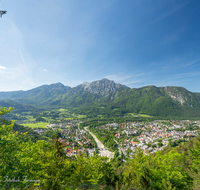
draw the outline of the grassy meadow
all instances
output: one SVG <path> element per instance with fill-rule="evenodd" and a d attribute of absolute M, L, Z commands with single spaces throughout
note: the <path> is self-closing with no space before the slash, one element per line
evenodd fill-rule
<path fill-rule="evenodd" d="M 26 127 L 29 127 L 33 129 L 38 128 L 47 128 L 49 127 L 44 127 L 50 123 L 44 122 L 39 122 L 37 123 L 28 123 L 20 124 Z"/>

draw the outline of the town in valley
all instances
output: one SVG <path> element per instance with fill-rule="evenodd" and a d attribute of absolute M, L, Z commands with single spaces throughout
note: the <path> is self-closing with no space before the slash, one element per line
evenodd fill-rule
<path fill-rule="evenodd" d="M 59 141 L 63 143 L 65 152 L 66 155 L 72 159 L 74 159 L 76 155 L 83 155 L 92 156 L 96 153 L 99 156 L 107 156 L 109 159 L 114 157 L 115 152 L 119 157 L 122 153 L 125 159 L 132 158 L 132 156 L 137 149 L 141 149 L 145 154 L 150 154 L 164 149 L 169 146 L 177 146 L 179 143 L 187 141 L 192 138 L 200 134 L 200 121 L 198 120 L 194 121 L 190 120 L 182 120 L 178 121 L 174 120 L 160 120 L 136 122 L 109 123 L 102 125 L 96 125 L 83 126 L 84 122 L 86 124 L 86 119 L 84 118 L 80 119 L 76 118 L 76 119 L 71 118 L 68 121 L 51 123 L 47 124 L 42 121 L 27 121 L 21 125 L 30 126 L 33 124 L 36 126 L 33 130 L 42 136 L 46 136 L 52 139 L 54 134 L 59 133 Z M 39 126 L 43 123 L 43 127 Z M 16 121 L 19 123 L 21 121 Z"/>

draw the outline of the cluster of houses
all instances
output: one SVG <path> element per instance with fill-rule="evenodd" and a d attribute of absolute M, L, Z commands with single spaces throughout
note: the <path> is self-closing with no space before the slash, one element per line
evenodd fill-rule
<path fill-rule="evenodd" d="M 137 148 L 141 148 L 144 152 L 145 153 L 152 153 L 162 149 L 168 145 L 169 141 L 173 141 L 181 139 L 189 140 L 190 137 L 195 137 L 200 132 L 199 128 L 198 130 L 182 130 L 182 131 L 179 129 L 185 129 L 187 125 L 193 124 L 192 123 L 192 122 L 187 120 L 187 121 L 184 120 L 174 124 L 174 121 L 171 121 L 168 126 L 167 124 L 162 124 L 162 121 L 158 121 L 145 124 L 137 123 L 128 123 L 122 127 L 126 129 L 120 133 L 115 133 L 115 137 L 118 141 L 122 135 L 123 134 L 127 134 L 127 138 L 124 139 L 122 145 L 123 148 L 125 153 L 126 153 L 128 149 L 130 149 L 134 152 Z M 195 125 L 200 128 L 200 122 L 196 120 Z M 135 141 L 131 140 L 130 135 L 134 135 L 136 140 Z"/>
<path fill-rule="evenodd" d="M 94 143 L 93 143 L 91 138 L 85 130 L 76 129 L 76 130 L 69 129 L 67 130 L 62 130 L 61 133 L 63 137 L 58 140 L 61 141 L 65 146 L 65 151 L 66 155 L 71 157 L 76 155 L 79 154 L 88 154 L 88 150 L 89 150 L 92 148 L 94 148 Z"/>
<path fill-rule="evenodd" d="M 174 141 L 176 140 L 183 139 L 187 140 L 191 137 L 195 137 L 200 131 L 199 129 L 195 130 L 186 130 L 186 127 L 189 126 L 194 125 L 200 128 L 200 121 L 193 121 L 186 120 L 182 121 L 163 121 L 145 122 L 147 123 L 139 122 L 132 122 L 119 124 L 115 123 L 110 123 L 97 127 L 101 130 L 102 129 L 114 131 L 113 132 L 115 140 L 119 143 L 125 154 L 127 154 L 128 150 L 132 150 L 134 152 L 136 149 L 141 148 L 145 154 L 155 152 L 162 149 L 167 146 L 170 141 Z M 78 154 L 82 154 L 86 153 L 90 156 L 94 154 L 95 150 L 93 142 L 87 131 L 74 128 L 75 124 L 77 127 L 77 123 L 73 122 L 69 123 L 63 123 L 59 125 L 51 124 L 48 125 L 49 128 L 54 128 L 59 126 L 62 136 L 59 140 L 64 143 L 65 147 L 65 151 L 66 155 L 72 157 Z M 39 134 L 43 134 L 45 130 L 43 129 L 36 129 L 35 131 L 39 133 Z"/>
<path fill-rule="evenodd" d="M 91 152 L 92 147 L 93 148 L 94 148 L 94 144 L 92 140 L 87 131 L 78 129 L 77 127 L 77 123 L 72 122 L 68 122 L 60 125 L 58 124 L 50 124 L 46 126 L 47 128 L 43 129 L 39 128 L 33 130 L 41 135 L 42 135 L 46 132 L 45 131 L 52 129 L 53 130 L 58 131 L 60 132 L 62 137 L 59 138 L 59 141 L 63 143 L 65 147 L 64 149 L 67 156 L 72 157 L 78 154 L 88 154 L 89 151 L 89 155 L 94 153 L 93 149 Z"/>

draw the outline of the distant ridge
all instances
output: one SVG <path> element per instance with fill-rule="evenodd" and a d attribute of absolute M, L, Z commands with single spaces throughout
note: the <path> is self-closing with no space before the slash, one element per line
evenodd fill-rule
<path fill-rule="evenodd" d="M 7 99 L 24 98 L 38 96 L 42 95 L 46 93 L 46 95 L 49 94 L 50 96 L 57 93 L 64 94 L 69 90 L 72 88 L 68 86 L 65 86 L 61 83 L 54 83 L 56 84 L 44 85 L 40 86 L 30 90 L 24 91 L 20 90 L 20 91 L 0 92 L 0 99 Z"/>
<path fill-rule="evenodd" d="M 9 105 L 8 100 L 12 100 L 9 104 L 22 104 L 27 108 L 25 105 L 43 108 L 56 108 L 63 107 L 71 109 L 78 113 L 84 114 L 103 115 L 109 115 L 122 116 L 127 113 L 144 113 L 153 116 L 170 117 L 168 116 L 181 117 L 200 117 L 200 93 L 193 93 L 182 87 L 158 87 L 151 85 L 140 88 L 130 88 L 124 85 L 115 83 L 114 81 L 106 79 L 103 79 L 95 81 L 89 83 L 85 82 L 77 86 L 72 88 L 59 83 L 49 85 L 45 85 L 26 91 L 0 92 L 0 100 L 6 100 L 8 104 L 0 102 L 3 105 Z M 17 105 L 16 108 L 21 106 Z"/>

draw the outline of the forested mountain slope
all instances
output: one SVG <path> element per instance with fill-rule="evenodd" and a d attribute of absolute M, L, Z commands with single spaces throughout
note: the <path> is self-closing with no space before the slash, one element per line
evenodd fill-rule
<path fill-rule="evenodd" d="M 165 87 L 147 86 L 140 88 L 129 88 L 125 86 L 106 79 L 101 80 L 88 83 L 84 83 L 72 88 L 59 83 L 48 85 L 44 85 L 34 89 L 26 91 L 6 92 L 0 92 L 0 99 L 10 99 L 17 103 L 46 108 L 58 108 L 62 107 L 71 109 L 75 112 L 83 114 L 104 115 L 111 115 L 122 116 L 127 113 L 142 113 L 154 116 L 169 117 L 167 116 L 186 117 L 200 117 L 200 93 L 193 93 L 181 87 Z M 6 104 L 6 108 L 10 105 Z M 5 104 L 0 105 L 4 106 Z"/>
<path fill-rule="evenodd" d="M 32 105 L 38 105 L 43 102 L 49 99 L 49 98 L 53 99 L 56 98 L 56 97 L 64 94 L 72 88 L 64 85 L 60 83 L 55 83 L 57 84 L 45 85 L 26 91 L 22 91 L 6 92 L 0 92 L 0 99 L 10 99 L 14 100 L 19 103 L 22 103 Z"/>
<path fill-rule="evenodd" d="M 127 112 L 142 113 L 149 114 L 155 116 L 165 116 L 163 117 L 170 116 L 200 116 L 200 98 L 199 93 L 192 93 L 181 87 L 163 87 L 148 86 L 136 89 L 131 89 L 127 91 L 121 91 L 118 96 L 113 103 L 113 107 L 122 109 Z"/>
<path fill-rule="evenodd" d="M 22 111 L 32 111 L 38 109 L 33 106 L 24 104 L 18 103 L 12 100 L 0 100 L 0 106 L 3 107 L 13 107 L 15 108 L 14 112 L 15 110 Z"/>

